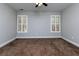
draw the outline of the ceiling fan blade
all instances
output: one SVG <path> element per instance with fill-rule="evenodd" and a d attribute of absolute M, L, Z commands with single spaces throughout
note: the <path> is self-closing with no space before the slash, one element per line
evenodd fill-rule
<path fill-rule="evenodd" d="M 43 3 L 44 6 L 48 6 L 47 3 Z"/>
<path fill-rule="evenodd" d="M 38 5 L 37 3 L 35 7 L 38 7 L 39 6 L 39 2 Z"/>
<path fill-rule="evenodd" d="M 37 7 L 38 7 L 38 5 L 34 6 Z"/>

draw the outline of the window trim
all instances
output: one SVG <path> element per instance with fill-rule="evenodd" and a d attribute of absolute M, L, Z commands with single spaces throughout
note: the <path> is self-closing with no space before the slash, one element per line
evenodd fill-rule
<path fill-rule="evenodd" d="M 50 32 L 53 33 L 60 33 L 61 31 L 61 15 L 50 15 L 50 19 L 51 17 L 50 22 Z M 52 16 L 60 16 L 60 20 L 59 31 L 52 31 Z"/>
<path fill-rule="evenodd" d="M 17 33 L 27 33 L 28 31 L 28 15 L 17 15 Z M 24 32 L 18 31 L 18 16 L 26 16 L 27 18 L 27 24 L 26 22 L 27 26 L 27 30 Z"/>

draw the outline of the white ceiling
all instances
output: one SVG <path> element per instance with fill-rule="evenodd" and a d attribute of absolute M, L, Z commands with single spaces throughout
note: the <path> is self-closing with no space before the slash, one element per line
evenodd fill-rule
<path fill-rule="evenodd" d="M 9 6 L 13 8 L 17 11 L 19 11 L 19 9 L 24 9 L 26 11 L 55 11 L 53 12 L 57 11 L 61 11 L 65 8 L 66 8 L 70 5 L 72 4 L 70 3 L 48 3 L 48 6 L 46 7 L 42 5 L 43 6 L 35 8 L 35 4 L 33 3 L 8 3 Z"/>

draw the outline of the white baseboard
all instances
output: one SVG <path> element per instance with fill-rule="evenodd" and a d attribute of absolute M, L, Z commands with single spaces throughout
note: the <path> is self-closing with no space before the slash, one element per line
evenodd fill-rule
<path fill-rule="evenodd" d="M 17 38 L 62 38 L 63 39 L 76 46 L 79 47 L 79 44 L 68 39 L 64 37 L 60 36 L 31 36 L 27 37 L 16 37 L 6 42 L 4 42 L 4 43 L 0 45 L 0 48 L 6 45 L 11 42 Z"/>
<path fill-rule="evenodd" d="M 61 38 L 72 44 L 76 46 L 77 47 L 79 47 L 79 44 L 66 38 L 64 37 Z"/>
<path fill-rule="evenodd" d="M 26 37 L 15 37 L 18 38 L 61 38 L 61 36 L 28 36 Z"/>
<path fill-rule="evenodd" d="M 0 48 L 4 47 L 6 45 L 16 39 L 16 37 L 14 38 L 10 39 L 12 40 L 7 41 L 2 44 L 0 44 Z"/>

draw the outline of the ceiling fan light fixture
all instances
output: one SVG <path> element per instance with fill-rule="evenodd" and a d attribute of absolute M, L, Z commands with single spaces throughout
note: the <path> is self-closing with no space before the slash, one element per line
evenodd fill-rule
<path fill-rule="evenodd" d="M 43 5 L 41 4 L 43 3 L 39 3 L 39 6 Z"/>
<path fill-rule="evenodd" d="M 45 6 L 49 6 L 48 5 L 47 3 L 35 3 L 35 7 L 39 7 L 43 5 Z"/>
<path fill-rule="evenodd" d="M 41 3 L 35 3 L 36 5 L 41 6 L 43 4 Z"/>

